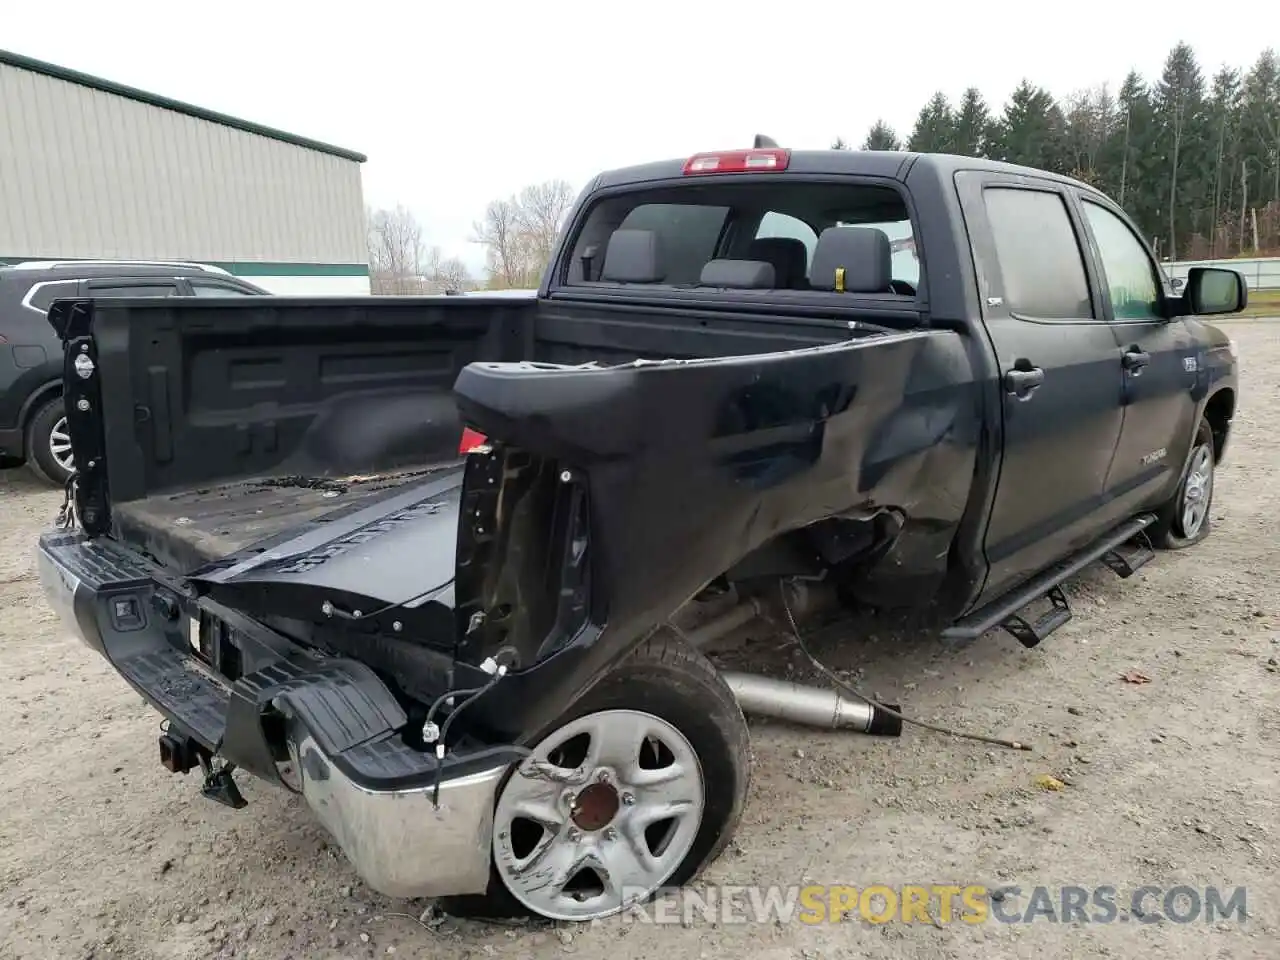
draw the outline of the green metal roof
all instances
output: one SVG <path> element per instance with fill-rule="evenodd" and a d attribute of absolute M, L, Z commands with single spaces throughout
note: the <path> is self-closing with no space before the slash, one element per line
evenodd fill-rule
<path fill-rule="evenodd" d="M 0 49 L 0 64 L 5 64 L 156 107 L 173 111 L 203 120 L 360 163 L 367 161 L 365 155 L 228 115 L 220 113 L 25 56 Z"/>

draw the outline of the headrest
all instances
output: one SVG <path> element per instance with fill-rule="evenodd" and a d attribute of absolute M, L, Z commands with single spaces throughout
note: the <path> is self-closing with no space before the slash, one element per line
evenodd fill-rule
<path fill-rule="evenodd" d="M 702 269 L 699 285 L 741 289 L 772 289 L 775 283 L 775 270 L 772 264 L 763 261 L 751 260 L 715 259 L 708 262 Z"/>
<path fill-rule="evenodd" d="M 614 231 L 608 242 L 600 276 L 602 280 L 624 283 L 656 283 L 662 281 L 666 274 L 661 255 L 660 235 L 653 231 L 633 229 L 619 229 Z"/>
<path fill-rule="evenodd" d="M 767 261 L 774 266 L 777 286 L 790 289 L 797 281 L 806 277 L 808 272 L 808 251 L 803 241 L 796 238 L 780 237 L 770 237 L 753 240 L 749 247 L 748 255 L 751 259 Z"/>
<path fill-rule="evenodd" d="M 842 286 L 843 291 L 857 293 L 889 292 L 892 278 L 892 262 L 890 242 L 886 234 L 875 228 L 843 226 L 826 228 L 819 237 L 814 251 L 810 275 L 810 284 L 813 289 L 836 290 Z M 843 285 L 837 281 L 838 270 L 843 270 Z"/>

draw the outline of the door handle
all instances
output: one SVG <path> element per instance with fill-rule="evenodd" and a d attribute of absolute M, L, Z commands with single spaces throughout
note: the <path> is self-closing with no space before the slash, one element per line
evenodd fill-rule
<path fill-rule="evenodd" d="M 1007 393 L 1017 396 L 1025 396 L 1043 383 L 1045 378 L 1044 369 L 1037 367 L 1016 367 L 1005 372 L 1004 386 Z"/>
<path fill-rule="evenodd" d="M 1150 361 L 1150 354 L 1142 350 L 1135 345 L 1128 348 L 1122 357 L 1122 365 L 1125 370 L 1130 371 L 1136 371 L 1146 366 Z"/>

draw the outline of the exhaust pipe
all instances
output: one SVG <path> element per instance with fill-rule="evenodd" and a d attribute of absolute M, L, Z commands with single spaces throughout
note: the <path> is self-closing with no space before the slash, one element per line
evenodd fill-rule
<path fill-rule="evenodd" d="M 752 597 L 738 603 L 721 613 L 688 630 L 683 631 L 683 635 L 696 649 L 702 649 L 711 645 L 741 627 L 765 615 L 764 607 L 758 599 Z"/>
<path fill-rule="evenodd" d="M 896 737 L 902 733 L 902 719 L 864 702 L 851 702 L 834 691 L 742 672 L 728 671 L 721 674 L 732 691 L 744 713 L 828 729 L 850 729 L 867 735 Z M 897 713 L 897 705 L 888 705 Z"/>

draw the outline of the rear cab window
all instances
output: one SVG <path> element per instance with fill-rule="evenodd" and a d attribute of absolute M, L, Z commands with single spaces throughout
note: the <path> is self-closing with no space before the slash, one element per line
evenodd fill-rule
<path fill-rule="evenodd" d="M 915 298 L 925 280 L 915 245 L 915 232 L 905 199 L 895 186 L 848 181 L 808 181 L 778 178 L 732 182 L 664 182 L 601 197 L 590 206 L 574 237 L 569 261 L 561 265 L 560 280 L 563 286 L 624 289 L 633 293 L 687 291 L 742 297 L 744 290 L 784 295 L 864 296 L 909 301 Z"/>

